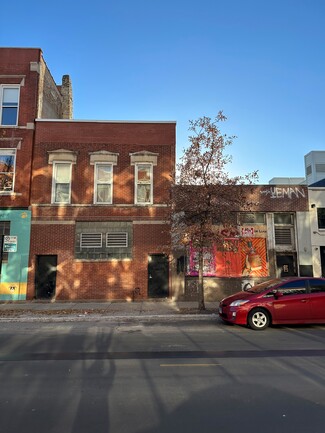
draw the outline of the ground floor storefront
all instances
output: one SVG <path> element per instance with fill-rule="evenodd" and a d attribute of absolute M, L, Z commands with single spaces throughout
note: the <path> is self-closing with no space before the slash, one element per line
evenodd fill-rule
<path fill-rule="evenodd" d="M 30 258 L 30 270 L 28 280 L 28 299 L 61 300 L 124 300 L 130 301 L 144 299 L 171 297 L 171 288 L 168 257 L 164 251 L 164 246 L 168 245 L 169 239 L 163 223 L 159 221 L 103 221 L 53 221 L 32 223 L 31 253 Z"/>
<path fill-rule="evenodd" d="M 16 210 L 12 209 L 0 209 L 0 301 L 17 301 L 26 299 L 27 291 L 28 260 L 29 256 L 30 238 L 31 212 L 28 210 L 20 209 Z"/>

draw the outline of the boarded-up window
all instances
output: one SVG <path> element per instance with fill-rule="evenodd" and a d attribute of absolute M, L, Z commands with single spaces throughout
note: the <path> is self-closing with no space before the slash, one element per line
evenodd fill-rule
<path fill-rule="evenodd" d="M 246 213 L 241 213 L 240 216 L 240 223 L 243 224 L 265 224 L 265 214 L 263 213 L 254 213 L 248 212 Z"/>

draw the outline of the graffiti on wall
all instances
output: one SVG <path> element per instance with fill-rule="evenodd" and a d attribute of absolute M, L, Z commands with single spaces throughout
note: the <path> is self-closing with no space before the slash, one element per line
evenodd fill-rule
<path fill-rule="evenodd" d="M 302 198 L 306 198 L 305 189 L 300 187 L 271 187 L 261 191 L 261 195 L 268 196 L 272 199 L 285 199 Z"/>

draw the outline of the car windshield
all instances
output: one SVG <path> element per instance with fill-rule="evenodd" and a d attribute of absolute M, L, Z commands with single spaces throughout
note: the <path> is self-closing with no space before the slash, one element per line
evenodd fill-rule
<path fill-rule="evenodd" d="M 260 293 L 265 290 L 268 289 L 269 289 L 279 284 L 282 280 L 280 279 L 272 279 L 259 284 L 250 288 L 246 290 L 246 292 L 253 293 Z"/>

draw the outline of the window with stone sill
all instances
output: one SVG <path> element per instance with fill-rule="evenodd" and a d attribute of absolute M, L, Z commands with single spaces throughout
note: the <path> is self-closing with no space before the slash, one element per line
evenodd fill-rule
<path fill-rule="evenodd" d="M 69 162 L 53 162 L 52 197 L 52 203 L 65 203 L 69 204 L 71 197 L 71 170 L 72 164 Z"/>
<path fill-rule="evenodd" d="M 16 85 L 0 85 L 0 117 L 2 126 L 17 126 L 18 121 L 19 101 L 19 95 L 20 87 Z"/>
<path fill-rule="evenodd" d="M 152 164 L 135 164 L 135 203 L 144 205 L 153 203 L 153 168 Z"/>
<path fill-rule="evenodd" d="M 112 164 L 96 163 L 95 166 L 95 193 L 94 195 L 96 204 L 112 204 L 113 186 L 113 168 Z"/>

